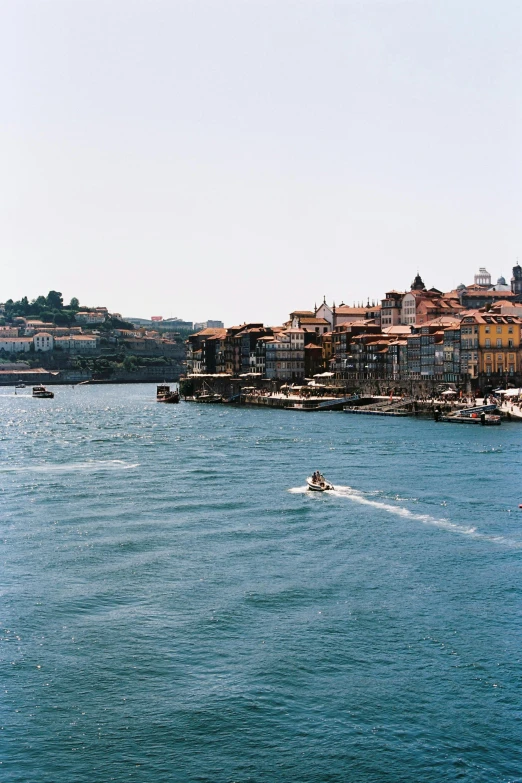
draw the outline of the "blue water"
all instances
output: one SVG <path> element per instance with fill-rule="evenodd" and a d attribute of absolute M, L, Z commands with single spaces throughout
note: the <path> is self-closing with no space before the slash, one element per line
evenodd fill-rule
<path fill-rule="evenodd" d="M 101 783 L 119 781 L 206 783 L 439 783 L 443 781 L 522 781 L 521 675 L 522 627 L 522 426 L 508 423 L 499 428 L 461 427 L 423 421 L 195 405 L 157 405 L 152 385 L 57 388 L 54 401 L 0 389 L 1 642 L 0 647 L 0 780 L 10 783 Z M 320 468 L 338 489 L 321 495 L 305 492 L 305 476 Z"/>

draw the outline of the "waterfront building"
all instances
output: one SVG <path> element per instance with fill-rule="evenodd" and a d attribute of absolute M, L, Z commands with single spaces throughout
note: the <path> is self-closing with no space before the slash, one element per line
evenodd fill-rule
<path fill-rule="evenodd" d="M 352 339 L 351 352 L 347 362 L 347 370 L 345 377 L 359 380 L 386 379 L 388 375 L 388 350 L 392 339 L 382 334 L 359 334 Z"/>
<path fill-rule="evenodd" d="M 266 378 L 290 381 L 301 380 L 305 377 L 305 330 L 297 327 L 291 327 L 279 333 L 271 340 L 266 342 Z"/>
<path fill-rule="evenodd" d="M 407 378 L 414 380 L 421 380 L 421 339 L 420 334 L 415 334 L 411 334 L 407 339 Z"/>
<path fill-rule="evenodd" d="M 441 381 L 443 378 L 444 367 L 443 330 L 439 328 L 426 325 L 420 329 L 420 375 L 422 380 L 432 380 Z"/>
<path fill-rule="evenodd" d="M 467 368 L 467 375 L 471 378 L 475 378 L 480 374 L 488 376 L 495 375 L 499 376 L 499 381 L 520 372 L 520 363 L 521 331 L 522 319 L 515 316 L 508 316 L 492 315 L 487 312 L 480 312 L 476 311 L 465 315 L 462 320 L 461 327 L 461 353 L 466 354 Z"/>
<path fill-rule="evenodd" d="M 388 344 L 387 363 L 387 378 L 391 380 L 398 381 L 407 378 L 407 339 L 394 339 Z"/>
<path fill-rule="evenodd" d="M 208 328 L 210 329 L 204 329 L 190 336 L 186 342 L 187 371 L 190 373 L 212 373 L 216 372 L 215 367 L 215 344 L 209 345 L 207 354 L 207 341 L 211 338 L 217 335 L 226 334 L 226 330 Z M 207 368 L 207 359 L 209 364 L 212 369 Z"/>
<path fill-rule="evenodd" d="M 322 358 L 323 367 L 328 370 L 332 369 L 336 370 L 333 366 L 333 332 L 328 332 L 323 335 L 321 340 Z"/>
<path fill-rule="evenodd" d="M 443 378 L 445 382 L 456 383 L 460 381 L 461 371 L 460 358 L 461 336 L 461 328 L 459 323 L 455 325 L 444 329 L 443 344 Z"/>
<path fill-rule="evenodd" d="M 310 378 L 324 370 L 325 366 L 323 363 L 323 355 L 322 346 L 314 343 L 309 343 L 304 346 L 304 373 L 305 377 Z"/>
<path fill-rule="evenodd" d="M 362 320 L 357 321 L 347 322 L 337 325 L 331 334 L 332 346 L 333 369 L 340 374 L 340 377 L 345 377 L 345 373 L 352 374 L 354 370 L 354 366 L 351 360 L 352 348 L 352 344 L 353 340 L 356 336 L 364 334 L 369 335 L 377 335 L 381 333 L 380 327 L 374 323 L 366 320 Z"/>

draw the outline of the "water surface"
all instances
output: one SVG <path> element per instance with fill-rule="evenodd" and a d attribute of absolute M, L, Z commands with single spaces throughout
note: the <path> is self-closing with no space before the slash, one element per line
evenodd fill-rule
<path fill-rule="evenodd" d="M 521 682 L 522 428 L 514 423 L 497 428 L 454 426 L 422 421 L 197 405 L 157 405 L 153 385 L 57 387 L 55 400 L 33 400 L 29 394 L 0 388 L 1 622 L 0 779 L 7 782 L 76 783 L 115 781 L 239 783 L 367 783 L 513 782 L 522 780 Z M 307 493 L 305 477 L 318 468 L 337 486 L 333 493 Z"/>

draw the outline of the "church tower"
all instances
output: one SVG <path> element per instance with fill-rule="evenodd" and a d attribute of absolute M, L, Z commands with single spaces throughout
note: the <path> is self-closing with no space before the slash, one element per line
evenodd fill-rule
<path fill-rule="evenodd" d="M 421 291 L 425 290 L 425 286 L 423 281 L 418 272 L 411 285 L 411 290 L 414 291 Z"/>
<path fill-rule="evenodd" d="M 511 290 L 515 295 L 518 301 L 522 302 L 522 268 L 518 262 L 517 264 L 513 269 L 513 275 L 511 279 Z"/>

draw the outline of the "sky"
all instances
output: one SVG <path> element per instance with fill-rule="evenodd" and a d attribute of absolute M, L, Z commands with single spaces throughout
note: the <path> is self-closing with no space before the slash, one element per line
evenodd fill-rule
<path fill-rule="evenodd" d="M 407 290 L 418 270 L 427 286 L 449 290 L 462 282 L 469 284 L 480 266 L 507 278 L 521 253 L 522 3 L 512 0 L 198 0 L 0 0 L 0 270 L 0 301 L 60 290 L 64 296 L 130 316 L 174 316 L 193 321 L 282 323 L 293 309 L 310 309 L 322 300 L 349 303 L 382 298 L 387 289 Z"/>

